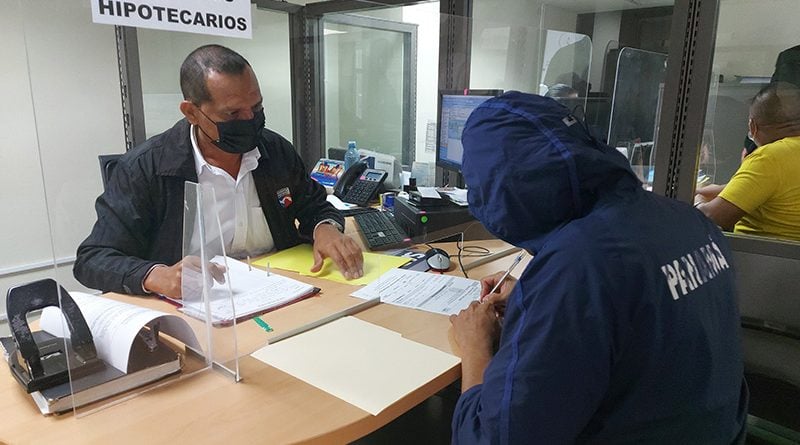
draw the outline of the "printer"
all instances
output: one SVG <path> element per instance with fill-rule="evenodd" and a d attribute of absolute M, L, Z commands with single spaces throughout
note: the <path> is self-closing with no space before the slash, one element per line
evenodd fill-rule
<path fill-rule="evenodd" d="M 404 198 L 396 197 L 394 207 L 394 220 L 412 238 L 429 240 L 443 237 L 463 230 L 465 224 L 470 224 L 476 220 L 469 211 L 468 207 L 455 204 L 446 199 L 438 199 L 435 205 L 428 202 L 415 202 Z"/>

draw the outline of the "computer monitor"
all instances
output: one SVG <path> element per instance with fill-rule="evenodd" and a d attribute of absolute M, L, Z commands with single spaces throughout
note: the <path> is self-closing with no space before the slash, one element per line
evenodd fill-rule
<path fill-rule="evenodd" d="M 461 142 L 461 137 L 464 126 L 469 116 L 475 108 L 492 97 L 502 94 L 503 90 L 475 90 L 466 89 L 462 90 L 443 90 L 439 92 L 437 135 L 436 166 L 460 173 L 461 169 L 463 149 Z"/>

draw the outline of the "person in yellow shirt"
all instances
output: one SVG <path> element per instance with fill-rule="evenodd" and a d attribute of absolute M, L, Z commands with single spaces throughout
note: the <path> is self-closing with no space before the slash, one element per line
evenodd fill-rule
<path fill-rule="evenodd" d="M 699 203 L 696 207 L 723 229 L 740 233 L 781 238 L 800 241 L 800 88 L 790 83 L 774 82 L 765 87 L 754 97 L 749 116 L 749 136 L 759 148 L 744 159 L 741 165 L 728 184 L 715 190 L 707 188 L 698 194 Z"/>

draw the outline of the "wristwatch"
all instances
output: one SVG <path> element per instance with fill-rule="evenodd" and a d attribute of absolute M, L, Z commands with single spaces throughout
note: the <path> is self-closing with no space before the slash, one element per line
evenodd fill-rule
<path fill-rule="evenodd" d="M 341 232 L 339 233 L 344 233 L 344 228 L 340 223 L 333 219 L 329 218 L 322 220 L 315 225 L 314 230 L 312 233 L 315 233 L 316 229 L 322 224 L 330 224 L 337 228 L 337 230 Z"/>

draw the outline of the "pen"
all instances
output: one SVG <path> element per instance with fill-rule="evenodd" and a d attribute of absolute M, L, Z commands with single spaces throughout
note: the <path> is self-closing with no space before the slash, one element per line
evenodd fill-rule
<path fill-rule="evenodd" d="M 252 319 L 259 325 L 259 326 L 267 332 L 273 332 L 273 330 L 271 326 L 258 316 L 257 316 Z"/>
<path fill-rule="evenodd" d="M 182 304 L 170 298 L 163 295 L 157 294 L 158 298 L 163 301 L 178 308 L 182 308 Z"/>
<path fill-rule="evenodd" d="M 509 275 L 514 268 L 520 263 L 526 252 L 527 251 L 523 250 L 515 259 L 510 266 L 501 277 L 489 293 L 490 294 L 495 293 L 500 287 L 504 281 Z"/>
<path fill-rule="evenodd" d="M 246 258 L 248 267 L 248 271 L 252 271 L 252 266 L 250 257 L 249 254 Z"/>
<path fill-rule="evenodd" d="M 271 263 L 267 262 L 267 268 L 266 266 L 267 276 L 270 276 L 271 275 L 270 264 Z"/>

